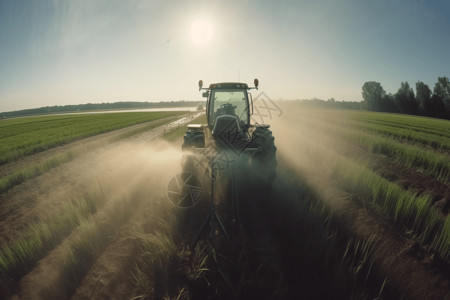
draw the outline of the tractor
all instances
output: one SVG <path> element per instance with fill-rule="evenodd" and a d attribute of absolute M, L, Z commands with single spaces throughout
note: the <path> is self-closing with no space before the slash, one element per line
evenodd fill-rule
<path fill-rule="evenodd" d="M 184 210 L 179 213 L 180 219 L 180 226 L 185 229 L 189 227 L 194 228 L 201 228 L 194 243 L 194 247 L 209 222 L 210 224 L 210 240 L 214 235 L 214 222 L 218 221 L 223 232 L 227 235 L 225 228 L 216 212 L 216 203 L 229 221 L 235 224 L 239 224 L 239 211 L 242 201 L 238 201 L 239 196 L 244 198 L 242 190 L 258 193 L 265 193 L 271 186 L 276 174 L 276 147 L 274 143 L 274 138 L 268 124 L 251 124 L 251 118 L 253 111 L 253 101 L 250 89 L 258 89 L 258 80 L 254 79 L 254 87 L 249 87 L 246 83 L 228 82 L 210 84 L 208 88 L 203 88 L 203 81 L 199 80 L 199 91 L 203 91 L 203 95 L 206 99 L 206 124 L 190 124 L 184 136 L 183 145 L 182 180 L 184 184 L 183 200 L 178 203 L 179 207 L 190 209 L 196 206 L 194 211 Z M 203 214 L 207 214 L 207 218 L 202 225 L 193 223 L 199 222 Z M 204 202 L 201 197 L 196 197 L 202 191 Z M 208 201 L 204 198 L 209 198 L 209 209 Z"/>
<path fill-rule="evenodd" d="M 203 81 L 199 80 L 199 90 L 204 90 L 203 95 L 206 99 L 206 108 L 207 124 L 189 124 L 183 140 L 182 151 L 193 151 L 205 153 L 205 149 L 213 148 L 220 153 L 225 153 L 227 162 L 233 161 L 241 165 L 235 167 L 240 167 L 244 164 L 255 171 L 253 175 L 259 179 L 261 184 L 270 184 L 276 176 L 276 147 L 274 143 L 274 138 L 268 124 L 251 124 L 251 116 L 253 112 L 253 100 L 249 90 L 258 88 L 259 82 L 255 78 L 254 87 L 250 87 L 245 83 L 227 82 L 210 84 L 209 88 L 203 88 Z"/>

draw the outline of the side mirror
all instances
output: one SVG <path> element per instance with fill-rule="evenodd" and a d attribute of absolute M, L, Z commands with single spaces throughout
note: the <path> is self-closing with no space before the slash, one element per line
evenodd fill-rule
<path fill-rule="evenodd" d="M 203 81 L 201 80 L 200 79 L 198 83 L 199 87 L 199 92 L 201 90 L 203 85 Z"/>
<path fill-rule="evenodd" d="M 202 97 L 208 98 L 209 96 L 209 92 L 207 91 L 208 92 L 203 92 L 202 95 Z"/>
<path fill-rule="evenodd" d="M 254 79 L 254 84 L 256 89 L 258 89 L 259 81 L 258 79 Z"/>

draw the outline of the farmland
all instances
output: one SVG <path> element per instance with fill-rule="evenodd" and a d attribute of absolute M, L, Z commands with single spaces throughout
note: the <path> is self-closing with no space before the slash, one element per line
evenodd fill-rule
<path fill-rule="evenodd" d="M 309 111 L 307 115 L 299 114 L 301 135 L 307 139 L 298 141 L 306 146 L 295 148 L 306 152 L 296 152 L 302 157 L 307 157 L 315 162 L 316 170 L 328 169 L 334 179 L 345 189 L 360 196 L 372 205 L 412 232 L 423 242 L 428 241 L 435 250 L 439 251 L 445 261 L 449 262 L 450 249 L 448 211 L 449 184 L 450 153 L 445 147 L 445 136 L 450 130 L 448 122 L 424 118 L 387 114 L 323 111 L 313 114 Z M 367 153 L 378 155 L 377 160 L 385 159 L 389 169 L 385 166 L 373 165 L 374 157 L 367 157 Z M 400 168 L 409 171 L 406 178 L 395 178 Z M 348 142 L 354 146 L 353 153 L 349 149 Z M 436 201 L 441 201 L 439 209 L 434 205 Z M 425 180 L 433 184 L 429 186 L 423 184 Z M 418 125 L 420 121 L 424 124 L 423 129 Z M 405 127 L 412 128 L 405 134 Z M 428 133 L 424 143 L 424 131 Z"/>
<path fill-rule="evenodd" d="M 59 116 L 5 120 L 0 122 L 2 142 L 2 180 L 29 165 L 38 165 L 58 155 L 69 155 L 62 163 L 57 163 L 2 190 L 0 196 L 0 280 L 0 295 L 6 297 L 61 299 L 170 297 L 184 299 L 198 299 L 213 295 L 220 299 L 240 298 L 279 299 L 306 297 L 310 299 L 373 299 L 377 297 L 389 299 L 449 298 L 450 232 L 449 208 L 450 204 L 450 122 L 420 117 L 355 111 L 305 109 L 297 104 L 283 103 L 283 116 L 270 120 L 277 147 L 278 175 L 270 192 L 254 182 L 246 185 L 238 175 L 243 227 L 229 242 L 219 238 L 217 252 L 211 251 L 207 242 L 202 240 L 194 253 L 181 234 L 174 229 L 178 212 L 166 198 L 167 182 L 180 171 L 181 154 L 180 146 L 185 127 L 177 126 L 148 135 L 178 117 L 173 112 L 158 115 L 118 114 L 114 122 L 107 116 Z M 3 143 L 8 138 L 24 143 Z M 205 122 L 203 117 L 191 122 Z"/>
<path fill-rule="evenodd" d="M 97 146 L 92 145 L 88 147 L 73 147 L 66 151 L 59 151 L 54 155 L 48 155 L 43 159 L 39 159 L 39 163 L 24 164 L 22 168 L 16 167 L 22 163 L 19 159 L 48 149 L 67 144 L 80 139 L 143 123 L 144 126 L 118 134 L 114 139 L 122 139 L 128 136 L 142 132 L 168 122 L 179 116 L 182 112 L 156 112 L 152 113 L 123 113 L 91 115 L 42 116 L 5 120 L 0 124 L 2 139 L 0 154 L 1 164 L 7 164 L 1 170 L 0 191 L 5 191 L 17 184 L 39 175 L 48 170 L 73 159 L 82 153 Z"/>
<path fill-rule="evenodd" d="M 3 120 L 0 124 L 0 136 L 2 140 L 0 147 L 0 164 L 4 164 L 41 151 L 79 139 L 141 123 L 155 120 L 182 114 L 182 112 L 170 112 L 146 113 L 141 113 L 90 114 L 53 116 L 43 116 Z"/>

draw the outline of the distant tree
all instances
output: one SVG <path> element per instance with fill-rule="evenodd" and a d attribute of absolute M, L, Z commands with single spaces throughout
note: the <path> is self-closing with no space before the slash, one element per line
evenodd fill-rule
<path fill-rule="evenodd" d="M 448 118 L 448 115 L 447 115 L 444 103 L 441 98 L 440 99 L 437 95 L 433 94 L 431 98 L 430 103 L 428 110 L 429 114 L 431 117 L 440 118 Z"/>
<path fill-rule="evenodd" d="M 418 112 L 418 107 L 415 98 L 413 89 L 409 86 L 408 82 L 401 82 L 401 86 L 398 91 L 395 95 L 394 97 L 395 105 L 396 105 L 399 112 L 407 114 L 417 114 Z"/>
<path fill-rule="evenodd" d="M 424 115 L 426 115 L 431 116 L 430 112 L 432 109 L 431 97 L 432 93 L 431 90 L 428 85 L 420 81 L 419 80 L 416 84 L 416 100 L 418 108 L 419 114 Z"/>
<path fill-rule="evenodd" d="M 445 109 L 445 113 L 447 117 L 450 117 L 450 82 L 448 78 L 444 76 L 445 77 L 438 77 L 438 81 L 436 83 L 434 87 L 433 93 L 434 101 L 436 101 L 436 105 L 439 105 L 439 100 L 442 101 Z"/>
<path fill-rule="evenodd" d="M 367 105 L 368 110 L 373 111 L 381 111 L 382 109 L 382 100 L 384 96 L 385 98 L 386 93 L 379 82 L 371 81 L 369 82 L 365 82 L 362 88 L 362 96 Z"/>
<path fill-rule="evenodd" d="M 382 98 L 381 107 L 381 111 L 386 112 L 398 112 L 398 110 L 395 104 L 394 97 L 395 96 L 390 93 L 389 94 L 385 94 Z"/>

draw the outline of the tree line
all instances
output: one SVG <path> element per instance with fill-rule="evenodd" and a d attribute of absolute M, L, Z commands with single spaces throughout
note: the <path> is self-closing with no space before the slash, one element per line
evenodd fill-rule
<path fill-rule="evenodd" d="M 364 102 L 369 111 L 392 112 L 427 116 L 432 117 L 450 119 L 450 83 L 449 78 L 445 77 L 439 77 L 432 91 L 429 86 L 421 81 L 418 81 L 415 86 L 416 92 L 412 89 L 407 81 L 401 82 L 401 86 L 395 94 L 387 93 L 382 87 L 380 83 L 375 81 L 365 82 L 362 88 L 362 94 Z"/>

